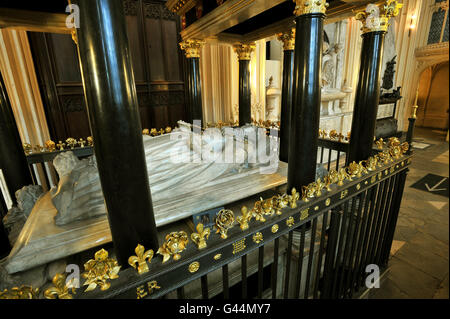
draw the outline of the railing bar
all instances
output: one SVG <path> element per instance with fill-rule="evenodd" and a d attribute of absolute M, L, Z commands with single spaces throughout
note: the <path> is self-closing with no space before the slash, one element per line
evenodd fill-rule
<path fill-rule="evenodd" d="M 208 285 L 207 274 L 205 274 L 205 275 L 201 277 L 201 282 L 202 294 L 202 298 L 205 299 L 209 299 L 208 292 Z"/>
<path fill-rule="evenodd" d="M 350 253 L 349 264 L 349 270 L 347 278 L 346 288 L 349 292 L 348 296 L 350 297 L 353 292 L 354 283 L 352 279 L 353 277 L 353 273 L 356 267 L 356 251 L 357 241 L 361 234 L 360 227 L 361 223 L 361 219 L 362 207 L 364 203 L 366 198 L 367 192 L 365 192 L 355 197 L 360 199 L 355 202 L 359 202 L 356 217 L 356 222 L 354 230 Z"/>
<path fill-rule="evenodd" d="M 379 214 L 379 223 L 377 226 L 377 228 L 373 250 L 373 258 L 372 263 L 377 264 L 378 249 L 381 239 L 381 234 L 386 214 L 387 214 L 386 207 L 386 205 L 390 196 L 392 189 L 392 178 L 390 178 L 386 180 L 386 190 L 380 207 Z"/>
<path fill-rule="evenodd" d="M 355 264 L 355 269 L 352 280 L 354 283 L 354 287 L 356 284 L 355 290 L 359 289 L 358 285 L 358 281 L 357 279 L 360 272 L 361 264 L 363 257 L 363 250 L 362 250 L 365 245 L 366 240 L 367 236 L 369 216 L 369 204 L 371 203 L 371 199 L 373 188 L 369 188 L 371 189 L 366 190 L 364 206 L 363 215 L 360 238 L 358 242 L 357 252 L 356 254 L 357 258 Z"/>
<path fill-rule="evenodd" d="M 320 162 L 321 165 L 323 163 L 324 149 L 324 147 L 321 147 L 321 151 Z"/>
<path fill-rule="evenodd" d="M 376 202 L 380 195 L 381 188 L 381 184 L 377 184 L 375 188 L 372 188 L 372 192 L 370 198 L 369 212 L 367 228 L 367 233 L 364 239 L 363 250 L 362 249 L 363 254 L 362 256 L 361 263 L 359 271 L 358 283 L 358 287 L 360 287 L 362 283 L 361 282 L 365 273 L 365 266 L 367 265 L 368 257 L 368 252 L 370 245 L 370 238 L 373 233 L 373 227 L 375 219 L 375 212 Z"/>
<path fill-rule="evenodd" d="M 295 291 L 295 298 L 297 299 L 299 298 L 301 283 L 301 278 L 303 265 L 304 253 L 305 236 L 306 228 L 306 224 L 302 224 L 300 228 L 300 235 L 299 252 L 298 256 L 297 273 Z"/>
<path fill-rule="evenodd" d="M 279 237 L 277 237 L 274 241 L 274 258 L 272 268 L 272 280 L 271 284 L 272 288 L 272 299 L 276 299 L 277 297 L 277 281 L 278 265 L 279 245 Z"/>
<path fill-rule="evenodd" d="M 241 258 L 241 267 L 242 285 L 242 299 L 247 299 L 247 255 L 243 255 Z"/>
<path fill-rule="evenodd" d="M 318 261 L 317 265 L 314 285 L 313 298 L 317 300 L 318 294 L 318 290 L 321 271 L 322 265 L 323 251 L 325 239 L 325 235 L 327 227 L 328 217 L 328 211 L 326 211 L 322 216 L 322 223 L 321 238 L 320 242 L 319 251 Z"/>
<path fill-rule="evenodd" d="M 391 209 L 393 213 L 391 221 L 389 225 L 388 233 L 386 236 L 387 240 L 386 241 L 386 247 L 384 250 L 384 263 L 388 263 L 387 262 L 389 258 L 396 225 L 400 208 L 402 198 L 404 190 L 406 177 L 407 175 L 407 171 L 404 171 L 399 174 L 397 178 L 398 180 L 396 188 L 395 195 Z"/>
<path fill-rule="evenodd" d="M 396 190 L 397 177 L 398 176 L 394 175 L 390 178 L 391 182 L 390 189 L 388 193 L 388 197 L 386 203 L 384 207 L 385 213 L 384 211 L 384 216 L 381 228 L 380 238 L 377 247 L 376 262 L 379 266 L 380 264 L 380 260 L 382 252 L 382 247 L 384 246 L 385 240 L 385 236 L 386 228 L 390 219 L 391 213 L 391 204 L 393 197 L 393 195 Z"/>
<path fill-rule="evenodd" d="M 356 196 L 351 199 L 351 205 L 350 214 L 348 217 L 348 222 L 345 239 L 343 255 L 342 270 L 337 291 L 338 293 L 338 298 L 341 298 L 341 295 L 345 295 L 346 288 L 344 285 L 345 279 L 347 278 L 349 269 L 347 266 L 349 256 L 350 246 L 352 242 L 352 222 L 355 211 L 356 205 Z M 350 203 L 350 200 L 346 201 L 347 205 Z"/>
<path fill-rule="evenodd" d="M 312 268 L 312 265 L 314 257 L 315 240 L 317 225 L 317 221 L 318 217 L 315 217 L 313 221 L 310 239 L 310 248 L 308 258 L 308 265 L 306 279 L 305 286 L 304 299 L 308 299 L 309 293 L 309 287 Z"/>
<path fill-rule="evenodd" d="M 258 298 L 260 299 L 262 298 L 263 286 L 263 273 L 264 267 L 263 269 L 264 263 L 264 246 L 260 246 L 259 248 L 258 267 Z"/>
<path fill-rule="evenodd" d="M 227 264 L 222 267 L 223 283 L 223 298 L 225 299 L 229 299 L 229 281 L 228 268 L 228 264 Z"/>
<path fill-rule="evenodd" d="M 334 266 L 334 272 L 335 274 L 331 293 L 333 298 L 337 298 L 336 297 L 334 292 L 336 291 L 337 285 L 338 276 L 341 275 L 340 264 L 340 257 L 342 252 L 345 232 L 345 227 L 347 219 L 347 210 L 348 202 L 346 201 L 343 206 L 343 214 L 342 219 L 339 230 L 339 238 L 336 262 Z"/>
<path fill-rule="evenodd" d="M 184 286 L 177 288 L 177 298 L 180 299 L 186 299 L 185 296 Z"/>
<path fill-rule="evenodd" d="M 339 169 L 340 152 L 338 149 L 337 154 L 336 167 L 336 171 L 340 170 Z"/>
<path fill-rule="evenodd" d="M 327 247 L 325 257 L 325 262 L 323 280 L 323 286 L 322 290 L 320 294 L 321 299 L 327 299 L 331 298 L 331 289 L 333 278 L 336 274 L 333 270 L 333 266 L 335 257 L 334 251 L 335 252 L 337 244 L 336 240 L 338 236 L 339 226 L 341 217 L 340 214 L 333 210 L 331 212 L 330 225 L 329 230 L 330 230 L 328 239 L 327 243 Z"/>
<path fill-rule="evenodd" d="M 286 269 L 284 287 L 284 299 L 288 298 L 289 289 L 290 277 L 290 272 L 292 253 L 292 247 L 293 231 L 290 231 L 288 235 L 287 255 L 286 258 Z"/>
<path fill-rule="evenodd" d="M 327 149 L 329 150 L 328 155 L 328 163 L 327 170 L 330 171 L 331 163 L 332 151 L 334 150 L 330 149 Z"/>
<path fill-rule="evenodd" d="M 371 241 L 371 247 L 369 251 L 370 255 L 369 263 L 372 264 L 375 262 L 375 254 L 376 244 L 379 234 L 380 227 L 382 218 L 383 207 L 387 196 L 387 192 L 389 184 L 389 180 L 385 180 L 383 185 L 383 189 L 381 199 L 377 206 L 376 213 L 376 221 L 374 235 Z"/>

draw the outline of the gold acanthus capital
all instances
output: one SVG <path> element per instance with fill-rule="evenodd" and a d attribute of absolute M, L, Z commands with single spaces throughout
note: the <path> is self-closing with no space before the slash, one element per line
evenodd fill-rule
<path fill-rule="evenodd" d="M 386 32 L 389 26 L 389 19 L 398 15 L 401 8 L 404 5 L 396 0 L 386 0 L 385 2 L 377 5 L 372 3 L 367 5 L 363 11 L 356 12 L 355 16 L 356 20 L 360 20 L 363 24 L 363 26 L 361 29 L 363 33 L 382 31 Z"/>
<path fill-rule="evenodd" d="M 279 33 L 277 35 L 278 40 L 282 42 L 283 44 L 283 50 L 287 51 L 288 50 L 294 50 L 295 48 L 295 28 L 293 28 L 290 30 L 285 32 Z"/>
<path fill-rule="evenodd" d="M 294 11 L 294 15 L 297 16 L 314 13 L 321 13 L 325 14 L 326 10 L 329 5 L 326 1 L 327 0 L 293 0 L 293 1 L 296 5 Z"/>
<path fill-rule="evenodd" d="M 234 51 L 237 53 L 239 61 L 240 60 L 250 60 L 251 58 L 251 53 L 255 50 L 256 46 L 256 44 L 254 43 L 242 44 L 244 43 L 237 43 L 233 45 Z"/>
<path fill-rule="evenodd" d="M 186 58 L 199 58 L 201 49 L 205 42 L 204 40 L 194 39 L 188 39 L 179 43 L 180 47 L 185 53 Z"/>

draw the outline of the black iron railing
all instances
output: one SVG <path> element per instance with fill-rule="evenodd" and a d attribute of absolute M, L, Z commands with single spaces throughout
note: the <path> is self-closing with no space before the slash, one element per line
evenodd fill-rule
<path fill-rule="evenodd" d="M 335 184 L 307 202 L 300 199 L 295 208 L 284 208 L 281 215 L 273 214 L 263 222 L 252 219 L 247 230 L 241 230 L 237 224 L 228 231 L 228 237 L 224 239 L 212 232 L 207 242 L 207 247 L 201 250 L 191 242 L 178 260 L 170 260 L 164 263 L 158 254 L 149 264 L 149 272 L 139 275 L 134 268 L 123 269 L 119 274 L 119 278 L 111 281 L 111 287 L 104 291 L 97 290 L 75 294 L 76 298 L 191 298 L 195 297 L 204 298 L 351 298 L 360 289 L 366 286 L 366 266 L 372 264 L 382 269 L 387 265 L 410 158 L 406 155 L 398 159 L 388 158 L 383 165 L 358 177 L 347 178 L 341 186 Z"/>

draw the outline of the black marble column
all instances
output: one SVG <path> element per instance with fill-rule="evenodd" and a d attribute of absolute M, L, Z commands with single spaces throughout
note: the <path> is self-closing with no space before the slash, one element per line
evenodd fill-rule
<path fill-rule="evenodd" d="M 279 159 L 284 162 L 288 162 L 289 146 L 290 122 L 292 106 L 293 96 L 293 84 L 294 62 L 294 50 L 284 50 L 283 63 L 282 90 L 281 104 L 280 125 L 280 150 Z"/>
<path fill-rule="evenodd" d="M 321 13 L 311 13 L 300 15 L 296 17 L 296 31 L 295 42 L 294 65 L 293 103 L 291 116 L 289 142 L 288 167 L 288 190 L 294 187 L 299 191 L 303 185 L 306 185 L 315 180 L 315 176 L 317 157 L 317 144 L 320 114 L 321 91 L 320 86 L 322 55 L 323 29 L 325 14 Z"/>
<path fill-rule="evenodd" d="M 94 147 L 101 184 L 105 200 L 114 247 L 119 263 L 125 267 L 129 256 L 133 255 L 135 247 L 139 244 L 155 251 L 159 248 L 158 242 L 144 150 L 135 84 L 122 2 L 114 0 L 79 0 L 78 4 L 80 9 L 80 27 L 77 31 L 78 47 L 84 89 L 90 125 L 94 140 Z"/>
<path fill-rule="evenodd" d="M 191 57 L 187 59 L 187 79 L 186 86 L 188 99 L 189 111 L 188 118 L 191 124 L 194 120 L 199 120 L 203 121 L 202 107 L 201 88 L 200 76 L 199 63 L 199 57 Z"/>
<path fill-rule="evenodd" d="M 251 124 L 251 98 L 250 75 L 250 60 L 246 59 L 239 59 L 239 125 L 242 126 L 246 124 Z"/>
<path fill-rule="evenodd" d="M 361 54 L 361 59 L 359 77 L 355 95 L 354 111 L 352 121 L 351 136 L 347 161 L 348 164 L 354 161 L 358 162 L 366 159 L 372 155 L 373 144 L 380 91 L 380 77 L 385 31 L 375 31 L 362 34 L 363 40 Z"/>
<path fill-rule="evenodd" d="M 0 76 L 0 167 L 2 170 L 11 198 L 14 202 L 16 201 L 15 194 L 16 191 L 27 185 L 33 184 L 30 171 L 23 148 L 19 133 L 16 124 L 10 103 L 3 80 L 3 76 Z"/>

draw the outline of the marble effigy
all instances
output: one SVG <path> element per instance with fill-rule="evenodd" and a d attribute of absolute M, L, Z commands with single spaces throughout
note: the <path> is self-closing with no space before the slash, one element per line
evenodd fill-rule
<path fill-rule="evenodd" d="M 168 224 L 200 212 L 225 205 L 286 183 L 287 163 L 278 162 L 278 139 L 264 136 L 265 144 L 251 132 L 257 128 L 248 127 L 233 131 L 219 130 L 211 130 L 201 139 L 194 134 L 192 139 L 184 140 L 191 129 L 187 124 L 180 123 L 180 129 L 172 133 L 155 137 L 144 136 L 144 145 L 155 216 L 156 225 L 160 226 Z M 5 266 L 9 274 L 29 269 L 112 241 L 94 156 L 80 161 L 69 151 L 56 158 L 54 163 L 60 177 L 58 186 L 42 196 L 37 202 L 25 224 L 9 256 Z M 221 163 L 220 158 L 226 157 L 227 143 L 231 143 L 235 160 Z M 172 162 L 174 154 L 189 161 Z M 255 154 L 257 158 L 265 158 L 265 162 L 253 161 Z M 243 135 L 249 136 L 244 140 Z M 236 160 L 239 156 L 241 161 Z"/>

